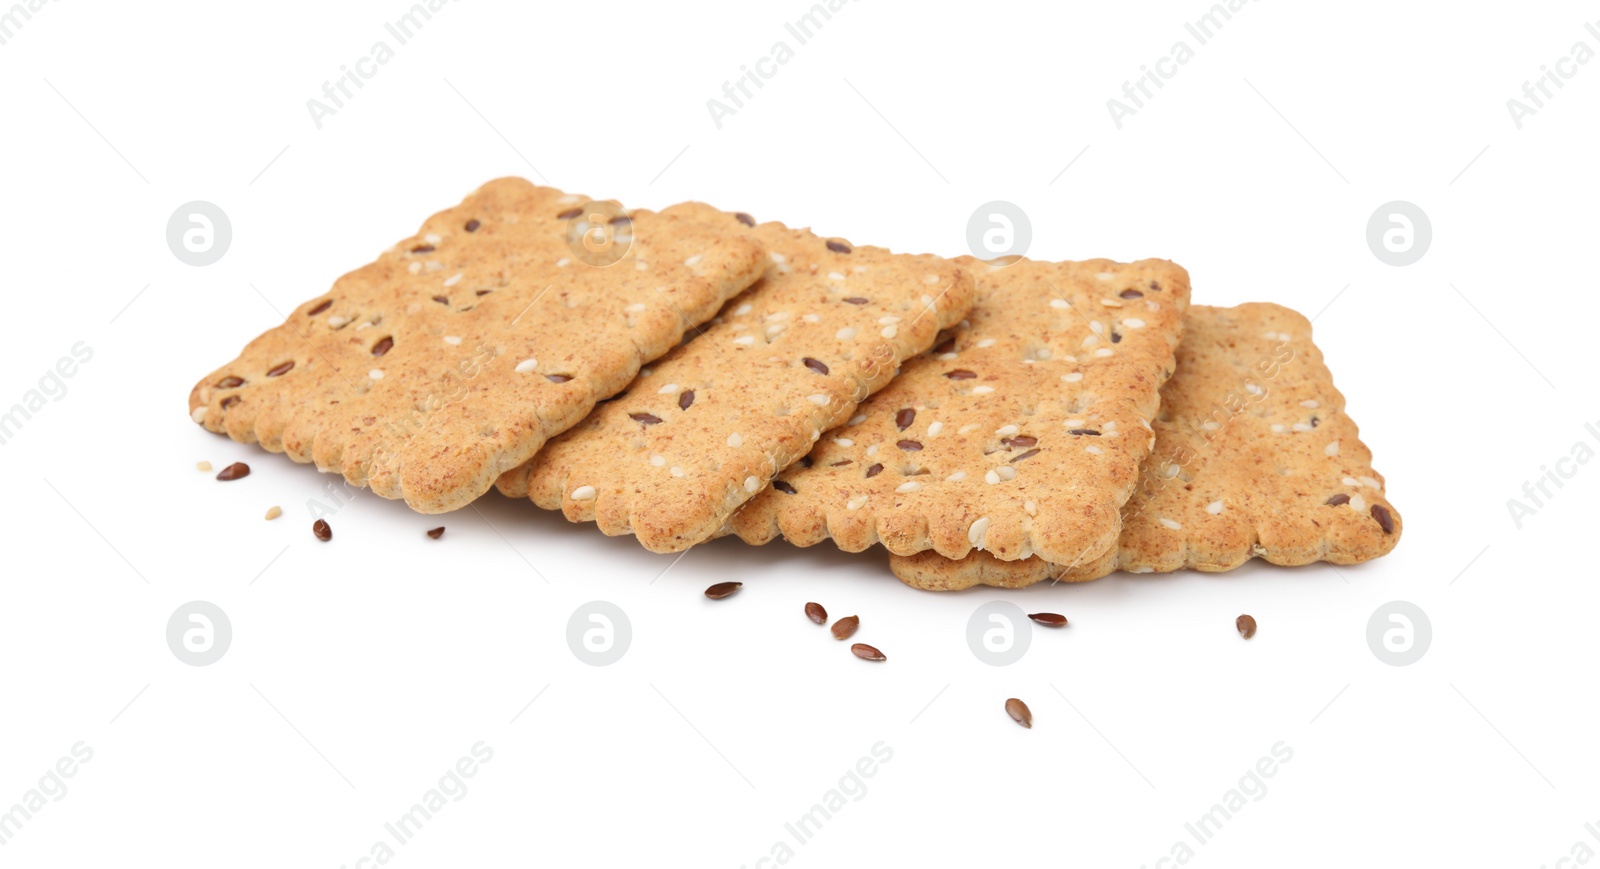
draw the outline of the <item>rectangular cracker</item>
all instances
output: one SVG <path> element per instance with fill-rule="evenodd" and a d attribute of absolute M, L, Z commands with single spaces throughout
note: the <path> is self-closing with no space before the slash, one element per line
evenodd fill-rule
<path fill-rule="evenodd" d="M 1097 555 L 1114 545 L 1120 526 L 1119 509 L 1133 490 L 1140 464 L 1152 446 L 1148 421 L 1158 409 L 1158 389 L 1170 372 L 1189 296 L 1188 272 L 1164 259 L 1122 264 L 1106 260 L 1054 263 L 1022 260 L 1000 268 L 968 257 L 957 261 L 975 274 L 979 297 L 968 319 L 932 354 L 913 360 L 844 427 L 829 434 L 800 467 L 790 469 L 735 516 L 731 529 L 747 542 L 761 544 L 780 536 L 805 547 L 830 537 L 845 551 L 862 551 L 877 542 L 903 556 L 927 550 L 958 559 L 977 548 L 1006 561 L 1039 556 L 1064 561 Z"/>
<path fill-rule="evenodd" d="M 805 231 L 692 205 L 696 218 L 748 233 L 769 250 L 771 265 L 760 282 L 725 306 L 721 315 L 692 340 L 660 360 L 619 399 L 607 403 L 498 484 L 501 491 L 514 497 L 526 495 L 544 509 L 559 509 L 573 522 L 593 521 L 608 535 L 633 533 L 646 548 L 656 552 L 680 551 L 715 534 L 739 506 L 810 449 L 821 433 L 847 421 L 859 402 L 888 383 L 903 362 L 931 347 L 940 331 L 962 319 L 975 296 L 970 274 L 949 261 L 932 255 L 906 255 L 819 237 Z"/>
<path fill-rule="evenodd" d="M 709 225 L 691 208 L 632 212 L 515 178 L 503 178 L 482 186 L 457 206 L 435 214 L 414 235 L 386 251 L 375 261 L 338 279 L 328 293 L 298 307 L 283 323 L 251 341 L 237 358 L 205 377 L 190 393 L 191 418 L 208 429 L 310 463 L 427 514 L 464 506 L 540 449 L 549 438 L 579 422 L 599 400 L 622 389 L 646 362 L 672 349 L 687 330 L 712 316 L 724 301 L 757 280 L 767 260 L 756 239 Z"/>
<path fill-rule="evenodd" d="M 1155 422 L 1156 448 L 1142 469 L 1141 484 L 1124 507 L 1120 544 L 1100 557 L 1073 564 L 1052 564 L 1041 558 L 1004 562 L 978 552 L 956 561 L 930 553 L 891 557 L 891 570 L 908 585 L 931 590 L 962 589 L 977 584 L 1015 588 L 1047 579 L 1084 582 L 1119 569 L 1138 573 L 1171 571 L 1184 568 L 1225 572 L 1256 556 L 1283 566 L 1322 561 L 1350 565 L 1389 553 L 1402 533 L 1402 518 L 1385 497 L 1383 477 L 1371 468 L 1371 457 L 1311 337 L 1311 323 L 1294 311 L 1273 304 L 1247 304 L 1232 308 L 1194 306 L 1188 314 L 1176 372 L 1162 390 L 1163 404 Z"/>

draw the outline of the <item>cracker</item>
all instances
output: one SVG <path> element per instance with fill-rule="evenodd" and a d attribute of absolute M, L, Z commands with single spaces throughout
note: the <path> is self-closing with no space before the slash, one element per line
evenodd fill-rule
<path fill-rule="evenodd" d="M 747 215 L 722 214 L 704 206 L 691 207 L 698 218 L 730 230 L 745 230 L 769 250 L 770 266 L 761 282 L 728 303 L 712 326 L 658 362 L 621 397 L 606 404 L 498 484 L 504 494 L 531 497 L 541 508 L 561 510 L 572 522 L 594 521 L 606 535 L 633 533 L 646 548 L 660 552 L 682 550 L 718 532 L 735 509 L 767 485 L 780 470 L 806 455 L 822 432 L 847 422 L 861 400 L 890 382 L 901 363 L 932 346 L 941 330 L 959 322 L 973 303 L 972 276 L 950 261 L 930 255 L 906 255 L 827 239 L 774 222 L 746 228 Z"/>
<path fill-rule="evenodd" d="M 623 214 L 617 206 L 510 178 L 489 182 L 457 206 L 429 217 L 417 234 L 337 281 L 328 293 L 298 307 L 285 323 L 250 341 L 238 358 L 204 378 L 190 394 L 191 417 L 207 428 L 334 473 L 428 514 L 456 509 L 486 491 L 498 476 L 526 461 L 552 436 L 579 422 L 598 400 L 623 389 L 644 362 L 658 357 L 760 275 L 765 253 L 754 239 L 706 225 L 693 208 Z M 607 247 L 596 234 L 611 233 L 627 253 L 610 266 L 591 265 L 590 251 Z"/>
<path fill-rule="evenodd" d="M 1001 269 L 970 258 L 956 261 L 975 273 L 979 296 L 971 315 L 935 352 L 910 362 L 895 381 L 867 402 L 849 424 L 825 437 L 803 467 L 790 469 L 735 516 L 731 529 L 748 542 L 762 544 L 780 535 L 804 547 L 830 537 L 846 551 L 861 551 L 878 542 L 902 556 L 927 550 L 956 559 L 978 548 L 1006 561 L 1039 556 L 1066 562 L 1103 552 L 1117 540 L 1120 507 L 1131 493 L 1152 440 L 1147 421 L 1157 412 L 1159 386 L 1170 372 L 1189 296 L 1188 274 L 1165 259 L 1122 264 L 1107 260 L 1055 263 L 1020 260 Z"/>
<path fill-rule="evenodd" d="M 1272 304 L 1246 304 L 1235 308 L 1193 307 L 1189 311 L 1177 369 L 1162 391 L 1163 405 L 1155 422 L 1156 448 L 1142 469 L 1140 486 L 1123 509 L 1123 527 L 1118 546 L 1099 557 L 1072 564 L 1052 564 L 1040 558 L 1005 563 L 978 552 L 956 561 L 928 553 L 890 559 L 893 573 L 912 586 L 940 590 L 983 585 L 1018 587 L 1047 579 L 1092 580 L 1118 569 L 1140 573 L 1192 568 L 1210 572 L 1230 570 L 1254 556 L 1279 565 L 1301 565 L 1317 561 L 1350 564 L 1381 556 L 1396 546 L 1402 531 L 1402 518 L 1385 497 L 1383 477 L 1371 468 L 1371 457 L 1311 337 L 1311 324 L 1298 313 Z"/>

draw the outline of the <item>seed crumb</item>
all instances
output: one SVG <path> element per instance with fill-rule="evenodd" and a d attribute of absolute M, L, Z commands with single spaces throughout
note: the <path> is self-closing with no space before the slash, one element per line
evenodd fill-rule
<path fill-rule="evenodd" d="M 196 466 L 198 471 L 203 472 L 210 472 L 213 468 L 212 464 L 208 461 L 199 461 Z"/>
<path fill-rule="evenodd" d="M 265 519 L 269 521 L 278 518 L 282 515 L 282 511 L 279 506 L 273 505 L 265 512 Z"/>

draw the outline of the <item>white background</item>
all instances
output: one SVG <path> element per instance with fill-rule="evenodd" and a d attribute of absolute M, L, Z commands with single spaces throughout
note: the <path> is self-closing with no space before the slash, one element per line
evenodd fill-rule
<path fill-rule="evenodd" d="M 20 799 L 80 740 L 94 755 L 0 850 L 4 865 L 352 865 L 479 740 L 494 750 L 467 789 L 393 856 L 392 865 L 754 865 L 784 840 L 796 865 L 1151 865 L 1185 840 L 1197 866 L 1558 865 L 1598 824 L 1593 544 L 1600 471 L 1591 461 L 1517 528 L 1505 503 L 1600 425 L 1593 375 L 1599 61 L 1587 64 L 1519 131 L 1504 103 L 1581 40 L 1600 51 L 1600 5 L 1250 2 L 1203 48 L 1182 28 L 1207 10 L 1203 2 L 1058 4 L 850 2 L 804 47 L 784 30 L 806 3 L 451 3 L 318 130 L 305 103 L 380 40 L 405 3 L 50 2 L 0 47 L 0 231 L 8 273 L 0 409 L 20 400 L 77 341 L 94 351 L 60 395 L 0 448 L 4 548 L 0 595 L 0 810 Z M 496 495 L 441 521 L 363 493 L 333 516 L 334 542 L 313 540 L 307 505 L 327 481 L 312 469 L 199 430 L 184 413 L 190 385 L 287 312 L 488 179 L 511 173 L 649 209 L 692 198 L 895 250 L 964 254 L 966 219 L 981 202 L 1008 199 L 1029 213 L 1037 258 L 1167 256 L 1190 269 L 1197 303 L 1276 301 L 1316 316 L 1316 335 L 1407 528 L 1393 555 L 1357 568 L 1249 566 L 1225 576 L 1124 577 L 1016 592 L 916 593 L 889 577 L 881 555 L 714 543 L 674 561 Z M 993 598 L 1069 615 L 1012 667 L 984 665 L 966 647 L 967 618 Z M 216 202 L 232 218 L 233 246 L 215 266 L 182 265 L 164 243 L 167 217 L 194 199 Z M 631 651 L 609 668 L 581 664 L 566 647 L 567 617 L 596 598 L 622 606 L 634 626 Z M 1418 664 L 1389 667 L 1367 648 L 1367 618 L 1392 599 L 1415 602 L 1432 620 L 1433 644 Z M 186 666 L 164 644 L 168 615 L 199 598 L 230 614 L 233 646 L 215 665 Z M 1398 198 L 1432 217 L 1433 247 L 1409 268 L 1381 264 L 1364 241 L 1368 216 Z M 1294 756 L 1206 845 L 1184 831 L 1280 741 Z M 881 741 L 893 757 L 803 846 L 785 831 Z M 1105 104 L 1181 38 L 1197 53 L 1120 131 Z M 705 103 L 782 39 L 796 55 L 718 130 Z M 806 600 L 863 619 L 860 635 L 890 661 L 862 663 L 801 615 Z M 248 460 L 253 476 L 224 486 L 194 467 Z M 1032 705 L 1035 728 L 1017 728 L 1001 709 L 1011 695 Z M 747 582 L 738 596 L 712 603 L 700 591 L 725 578 Z M 1261 623 L 1247 643 L 1232 628 L 1242 611 Z"/>

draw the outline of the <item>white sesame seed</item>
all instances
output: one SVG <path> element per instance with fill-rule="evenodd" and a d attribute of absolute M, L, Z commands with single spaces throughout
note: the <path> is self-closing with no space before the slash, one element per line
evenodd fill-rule
<path fill-rule="evenodd" d="M 1035 502 L 1031 500 L 1025 501 L 1023 506 L 1026 513 L 1031 516 L 1037 516 L 1037 507 Z"/>
<path fill-rule="evenodd" d="M 1366 503 L 1361 495 L 1358 494 L 1351 497 L 1348 505 L 1353 511 L 1360 512 L 1364 512 L 1366 508 Z"/>
<path fill-rule="evenodd" d="M 1368 476 L 1360 476 L 1356 479 L 1363 485 L 1375 489 L 1381 489 L 1381 486 L 1376 479 Z"/>
<path fill-rule="evenodd" d="M 575 501 L 582 501 L 591 500 L 595 498 L 597 494 L 595 487 L 588 485 L 584 485 L 576 488 L 571 492 L 571 499 Z"/>
<path fill-rule="evenodd" d="M 978 341 L 975 347 L 982 349 L 992 347 L 997 343 L 997 339 L 989 338 Z"/>
<path fill-rule="evenodd" d="M 444 264 L 438 262 L 430 261 L 425 263 L 425 270 L 431 272 L 441 271 L 445 268 Z"/>
<path fill-rule="evenodd" d="M 959 482 L 967 478 L 967 473 L 963 470 L 958 470 L 948 475 L 945 479 L 946 482 Z"/>
<path fill-rule="evenodd" d="M 726 442 L 729 447 L 738 448 L 742 446 L 744 442 L 741 434 L 736 432 L 729 435 Z"/>
<path fill-rule="evenodd" d="M 867 415 L 859 413 L 852 416 L 847 422 L 848 425 L 858 425 L 867 419 Z"/>
<path fill-rule="evenodd" d="M 831 272 L 827 275 L 829 279 L 836 281 L 843 281 L 847 279 L 847 276 L 838 272 Z"/>
<path fill-rule="evenodd" d="M 931 437 L 940 435 L 944 427 L 944 423 L 941 421 L 934 421 L 928 426 L 927 435 Z"/>
<path fill-rule="evenodd" d="M 998 484 L 1001 480 L 1001 479 L 995 470 L 991 469 L 985 473 L 985 482 L 991 485 Z"/>
<path fill-rule="evenodd" d="M 1208 504 L 1206 508 L 1208 513 L 1214 515 L 1218 515 L 1223 511 L 1224 503 L 1222 500 L 1217 500 Z"/>
<path fill-rule="evenodd" d="M 1101 448 L 1093 445 L 1090 445 L 1085 448 L 1086 452 L 1093 455 L 1101 455 L 1103 452 Z"/>
<path fill-rule="evenodd" d="M 831 397 L 825 394 L 812 394 L 807 397 L 810 402 L 819 406 L 825 406 L 829 404 L 831 400 Z"/>
<path fill-rule="evenodd" d="M 647 306 L 643 303 L 635 303 L 628 305 L 624 310 L 629 313 L 637 313 L 645 311 Z"/>
<path fill-rule="evenodd" d="M 1047 347 L 1041 347 L 1036 350 L 1034 354 L 1035 358 L 1041 360 L 1049 360 L 1053 356 L 1051 349 Z"/>
<path fill-rule="evenodd" d="M 647 271 L 649 267 L 648 263 L 643 261 L 638 261 L 635 266 L 637 271 Z"/>
<path fill-rule="evenodd" d="M 833 443 L 841 447 L 849 447 L 854 445 L 854 441 L 848 438 L 841 438 L 833 438 Z"/>
<path fill-rule="evenodd" d="M 1091 330 L 1098 335 L 1104 334 L 1104 325 L 1098 321 L 1091 321 L 1089 324 Z"/>
<path fill-rule="evenodd" d="M 208 411 L 208 406 L 202 405 L 193 409 L 191 413 L 191 418 L 196 424 L 203 423 Z"/>
<path fill-rule="evenodd" d="M 1220 424 L 1212 420 L 1208 420 L 1200 425 L 1202 429 L 1208 431 L 1215 431 L 1221 428 Z"/>
<path fill-rule="evenodd" d="M 665 466 L 666 462 L 665 457 L 659 454 L 654 454 L 649 457 L 649 462 L 652 466 L 659 467 Z"/>
<path fill-rule="evenodd" d="M 1100 348 L 1095 350 L 1093 356 L 1101 358 L 1113 356 L 1114 352 L 1111 348 Z"/>
<path fill-rule="evenodd" d="M 879 318 L 878 323 L 881 325 L 891 325 L 899 323 L 902 319 L 896 316 L 889 315 Z"/>
<path fill-rule="evenodd" d="M 770 323 L 764 327 L 764 335 L 770 340 L 782 334 L 786 328 L 785 324 L 779 323 Z"/>
<path fill-rule="evenodd" d="M 957 433 L 959 435 L 964 435 L 976 430 L 981 427 L 977 424 L 967 424 L 960 428 Z"/>
<path fill-rule="evenodd" d="M 516 365 L 514 370 L 518 373 L 527 373 L 533 371 L 537 366 L 537 360 L 532 358 L 521 361 Z"/>
<path fill-rule="evenodd" d="M 565 194 L 557 200 L 559 204 L 571 204 L 579 201 L 580 197 L 575 194 Z"/>
<path fill-rule="evenodd" d="M 1071 306 L 1066 300 L 1058 298 L 1050 300 L 1050 306 L 1055 309 L 1069 309 Z"/>
<path fill-rule="evenodd" d="M 759 490 L 761 486 L 761 480 L 754 475 L 745 477 L 744 483 L 744 487 L 747 492 L 753 493 Z"/>
<path fill-rule="evenodd" d="M 819 315 L 813 313 L 802 315 L 801 319 L 805 322 L 814 324 L 820 322 L 821 318 Z"/>
<path fill-rule="evenodd" d="M 958 359 L 958 353 L 954 352 L 947 352 L 945 353 L 939 354 L 937 358 L 943 361 L 948 361 Z"/>
<path fill-rule="evenodd" d="M 734 316 L 743 316 L 749 314 L 752 310 L 753 306 L 749 303 L 743 303 L 736 308 L 734 312 Z"/>
<path fill-rule="evenodd" d="M 1065 420 L 1064 423 L 1065 427 L 1070 428 L 1083 428 L 1086 424 L 1086 420 L 1079 418 Z"/>
<path fill-rule="evenodd" d="M 1142 328 L 1146 325 L 1144 320 L 1137 318 L 1127 318 L 1121 321 L 1124 326 L 1135 329 Z"/>
<path fill-rule="evenodd" d="M 444 287 L 452 287 L 459 283 L 464 274 L 459 272 L 442 282 Z"/>
<path fill-rule="evenodd" d="M 673 466 L 669 469 L 669 473 L 674 477 L 682 478 L 687 476 L 685 472 L 680 466 Z"/>
<path fill-rule="evenodd" d="M 846 341 L 851 340 L 857 335 L 858 331 L 855 327 L 846 327 L 838 330 L 835 335 L 837 340 Z"/>
<path fill-rule="evenodd" d="M 1100 272 L 1096 274 L 1096 279 L 1103 281 L 1110 281 L 1115 277 L 1115 273 L 1111 272 Z"/>
<path fill-rule="evenodd" d="M 1300 402 L 1300 406 L 1311 409 L 1315 409 L 1320 406 L 1317 400 L 1312 399 L 1310 400 L 1305 400 Z"/>
<path fill-rule="evenodd" d="M 767 321 L 779 321 L 787 319 L 791 314 L 785 310 L 778 310 L 780 311 L 771 312 L 765 315 L 763 319 Z"/>
<path fill-rule="evenodd" d="M 746 335 L 742 335 L 734 339 L 733 343 L 744 345 L 749 345 L 753 344 L 755 340 L 754 336 Z"/>
<path fill-rule="evenodd" d="M 968 536 L 969 541 L 974 548 L 982 551 L 991 522 L 990 517 L 984 516 L 974 521 L 969 527 Z"/>
<path fill-rule="evenodd" d="M 1287 427 L 1282 424 L 1271 424 L 1270 429 L 1275 433 L 1283 433 L 1287 431 Z"/>
<path fill-rule="evenodd" d="M 1177 464 L 1170 464 L 1165 467 L 1164 474 L 1165 478 L 1170 479 L 1177 477 L 1181 471 L 1181 466 Z"/>
<path fill-rule="evenodd" d="M 462 338 L 458 336 L 443 336 L 444 342 L 453 346 L 461 345 L 462 341 Z"/>
<path fill-rule="evenodd" d="M 425 242 L 431 245 L 436 245 L 442 241 L 442 236 L 436 233 L 429 233 L 424 238 Z"/>
<path fill-rule="evenodd" d="M 675 383 L 669 383 L 658 389 L 658 394 L 671 394 L 679 391 L 679 386 Z"/>
<path fill-rule="evenodd" d="M 420 262 L 412 261 L 408 266 L 409 273 L 414 274 L 420 273 L 422 269 L 422 265 Z"/>
<path fill-rule="evenodd" d="M 940 277 L 936 274 L 925 274 L 923 278 L 924 283 L 930 285 L 940 283 Z"/>
<path fill-rule="evenodd" d="M 570 264 L 571 260 L 572 259 L 564 257 L 557 260 L 556 266 L 564 268 Z"/>
<path fill-rule="evenodd" d="M 1346 476 L 1341 479 L 1342 484 L 1350 487 L 1354 487 L 1359 485 L 1358 481 L 1352 477 Z"/>
<path fill-rule="evenodd" d="M 915 481 L 909 481 L 902 484 L 895 489 L 899 493 L 911 493 L 919 491 L 922 487 L 922 483 Z"/>
<path fill-rule="evenodd" d="M 1110 298 L 1101 298 L 1100 303 L 1105 306 L 1110 307 L 1122 307 L 1123 303 L 1119 300 Z"/>
<path fill-rule="evenodd" d="M 371 369 L 368 375 L 371 380 L 381 380 L 384 376 L 384 372 L 380 369 Z"/>
<path fill-rule="evenodd" d="M 1339 455 L 1339 440 L 1334 440 L 1325 446 L 1324 450 L 1324 454 L 1330 457 Z"/>
<path fill-rule="evenodd" d="M 868 457 L 876 456 L 880 447 L 877 443 L 872 445 L 868 446 L 865 452 Z"/>
<path fill-rule="evenodd" d="M 846 504 L 847 509 L 853 511 L 859 509 L 867 503 L 868 499 L 868 495 L 859 495 L 849 499 Z"/>
<path fill-rule="evenodd" d="M 772 261 L 776 263 L 785 263 L 787 258 L 782 254 L 774 251 L 769 253 L 769 256 Z"/>
<path fill-rule="evenodd" d="M 1165 517 L 1159 517 L 1160 524 L 1169 529 L 1174 531 L 1181 530 L 1182 527 L 1180 523 Z"/>
<path fill-rule="evenodd" d="M 978 395 L 983 395 L 993 393 L 995 389 L 991 386 L 984 385 L 982 386 L 975 387 L 971 390 L 971 394 Z"/>
<path fill-rule="evenodd" d="M 890 339 L 896 337 L 898 331 L 898 327 L 894 325 L 890 325 L 883 328 L 880 333 L 883 338 Z"/>
<path fill-rule="evenodd" d="M 1083 378 L 1083 374 L 1080 372 L 1072 372 L 1061 376 L 1061 379 L 1066 382 L 1080 382 Z"/>
<path fill-rule="evenodd" d="M 1253 396 L 1257 396 L 1263 393 L 1263 388 L 1257 384 L 1252 382 L 1245 384 L 1245 391 Z"/>
<path fill-rule="evenodd" d="M 1015 467 L 1007 465 L 996 468 L 995 471 L 1001 480 L 1008 481 L 1015 479 L 1017 472 Z"/>
<path fill-rule="evenodd" d="M 703 255 L 697 254 L 684 259 L 684 265 L 691 267 L 698 265 L 703 259 Z"/>
<path fill-rule="evenodd" d="M 335 329 L 340 328 L 346 325 L 350 322 L 350 318 L 335 315 L 337 316 L 330 316 L 327 321 L 328 326 Z"/>
<path fill-rule="evenodd" d="M 1313 429 L 1311 425 L 1304 423 L 1294 423 L 1291 427 L 1294 432 L 1307 432 Z"/>
<path fill-rule="evenodd" d="M 1008 424 L 996 430 L 995 434 L 1002 437 L 1007 437 L 1018 434 L 1020 430 L 1018 426 L 1014 424 Z"/>

